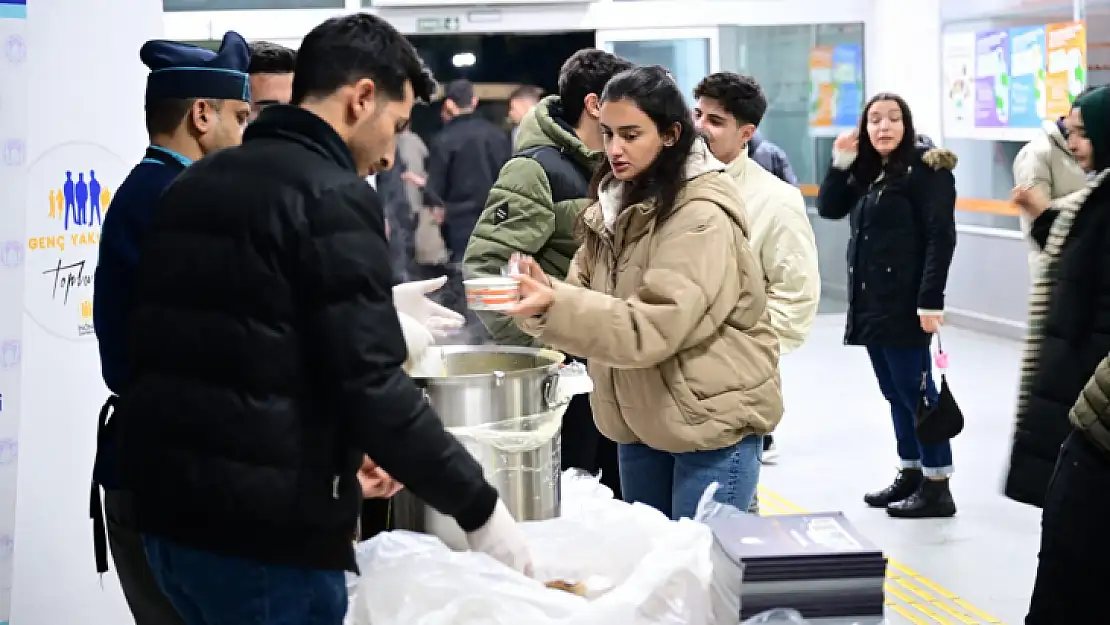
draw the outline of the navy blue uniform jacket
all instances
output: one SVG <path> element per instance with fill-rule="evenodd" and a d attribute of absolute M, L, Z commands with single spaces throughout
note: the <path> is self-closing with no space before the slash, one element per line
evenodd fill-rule
<path fill-rule="evenodd" d="M 189 163 L 187 158 L 164 148 L 153 146 L 147 150 L 142 161 L 134 167 L 119 188 L 104 219 L 95 278 L 94 309 L 94 325 L 98 341 L 103 379 L 113 396 L 120 393 L 128 376 L 126 330 L 139 251 L 157 200 Z M 109 490 L 120 487 L 115 455 L 115 436 L 110 425 L 103 428 L 99 436 L 94 480 Z"/>

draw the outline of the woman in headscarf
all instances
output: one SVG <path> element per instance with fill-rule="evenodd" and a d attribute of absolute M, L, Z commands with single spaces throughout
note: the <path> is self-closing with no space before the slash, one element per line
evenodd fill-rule
<path fill-rule="evenodd" d="M 1091 174 L 1086 192 L 1069 196 L 1069 203 L 1055 203 L 1036 187 L 1015 188 L 1013 198 L 1032 220 L 1031 235 L 1044 251 L 1044 270 L 1035 283 L 1030 309 L 1030 332 L 1023 363 L 1015 439 L 1006 495 L 1043 507 L 1042 534 L 1037 576 L 1026 625 L 1106 622 L 1105 587 L 1110 574 L 1110 541 L 1105 534 L 1110 513 L 1110 342 L 1110 186 L 1105 182 L 1110 171 L 1110 91 L 1099 87 L 1079 99 L 1073 108 L 1076 156 Z M 1058 452 L 1054 470 L 1033 462 Z"/>

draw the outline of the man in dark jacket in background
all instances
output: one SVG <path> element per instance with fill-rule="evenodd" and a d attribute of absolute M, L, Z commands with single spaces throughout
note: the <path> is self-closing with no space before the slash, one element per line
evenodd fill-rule
<path fill-rule="evenodd" d="M 488 195 L 502 167 L 512 155 L 510 140 L 501 129 L 475 112 L 478 103 L 473 84 L 466 80 L 456 80 L 446 85 L 442 113 L 445 125 L 432 142 L 427 170 L 427 188 L 444 201 L 445 213 L 445 241 L 451 253 L 453 262 L 461 262 L 467 243 L 484 206 Z"/>
<path fill-rule="evenodd" d="M 100 573 L 108 571 L 107 552 L 109 546 L 120 583 L 137 625 L 175 625 L 183 622 L 152 575 L 134 518 L 133 504 L 126 477 L 117 470 L 116 419 L 107 420 L 131 373 L 128 366 L 126 335 L 139 253 L 159 196 L 189 164 L 210 152 L 239 143 L 249 111 L 247 81 L 248 43 L 235 32 L 228 32 L 218 52 L 167 41 L 146 42 L 138 56 L 151 70 L 145 96 L 145 118 L 150 144 L 141 162 L 135 166 L 120 186 L 103 221 L 92 313 L 105 384 L 113 395 L 101 410 L 91 507 L 94 523 L 94 542 L 97 568 Z M 102 514 L 99 488 L 105 488 Z"/>
<path fill-rule="evenodd" d="M 765 169 L 789 184 L 797 186 L 797 179 L 785 151 L 777 145 L 765 139 L 758 130 L 753 135 L 748 144 L 749 156 Z"/>
<path fill-rule="evenodd" d="M 590 204 L 587 187 L 594 170 L 604 157 L 598 98 L 610 77 L 633 66 L 630 62 L 600 49 L 583 49 L 571 56 L 561 68 L 558 94 L 543 99 L 526 114 L 520 123 L 517 145 L 521 150 L 506 164 L 490 192 L 486 206 L 470 240 L 464 261 L 464 277 L 497 276 L 515 251 L 533 256 L 547 274 L 564 280 L 578 244 L 573 231 L 578 213 Z M 595 474 L 601 470 L 603 482 L 619 497 L 620 489 L 615 443 L 602 437 L 594 424 L 587 394 L 574 397 L 564 419 L 562 438 L 562 460 L 564 468 L 580 468 Z M 496 342 L 509 345 L 535 346 L 534 339 L 520 331 L 508 316 L 495 313 L 481 313 L 481 319 Z"/>
<path fill-rule="evenodd" d="M 407 126 L 414 100 L 428 98 L 436 87 L 410 43 L 384 20 L 364 12 L 332 18 L 307 33 L 299 50 L 291 106 L 272 105 L 246 130 L 243 146 L 224 150 L 192 166 L 163 196 L 143 248 L 130 331 L 132 370 L 119 401 L 121 457 L 131 480 L 148 559 L 163 588 L 190 625 L 233 623 L 341 625 L 348 605 L 344 572 L 355 568 L 352 538 L 362 496 L 360 466 L 381 479 L 396 479 L 432 507 L 459 522 L 471 547 L 522 571 L 531 568 L 527 548 L 518 528 L 476 460 L 446 430 L 421 391 L 402 370 L 407 350 L 393 297 L 381 201 L 364 178 L 392 165 L 396 134 Z M 381 468 L 365 468 L 366 454 Z"/>
<path fill-rule="evenodd" d="M 263 109 L 276 104 L 289 104 L 292 92 L 292 81 L 296 58 L 296 52 L 290 48 L 266 41 L 257 41 L 250 44 L 251 57 L 248 72 L 250 77 L 251 97 L 251 120 L 255 119 Z"/>
<path fill-rule="evenodd" d="M 521 85 L 513 90 L 509 96 L 509 108 L 507 121 L 511 125 L 510 138 L 515 150 L 516 140 L 520 129 L 520 125 L 524 117 L 540 100 L 544 96 L 543 91 L 540 87 L 533 85 Z"/>

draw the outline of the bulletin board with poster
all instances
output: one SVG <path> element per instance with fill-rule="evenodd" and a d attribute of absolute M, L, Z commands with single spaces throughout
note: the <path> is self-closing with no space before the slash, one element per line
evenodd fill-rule
<path fill-rule="evenodd" d="M 1080 21 L 946 34 L 942 39 L 942 108 L 945 137 L 1024 142 L 1039 134 L 1043 119 L 1054 119 L 1066 114 L 1075 98 L 1087 84 L 1087 27 Z"/>
<path fill-rule="evenodd" d="M 856 128 L 863 103 L 863 59 L 862 46 L 855 44 L 840 44 L 829 46 L 816 46 L 811 49 L 809 59 L 810 86 L 809 109 L 809 123 L 810 135 L 816 137 L 835 137 L 844 131 Z"/>

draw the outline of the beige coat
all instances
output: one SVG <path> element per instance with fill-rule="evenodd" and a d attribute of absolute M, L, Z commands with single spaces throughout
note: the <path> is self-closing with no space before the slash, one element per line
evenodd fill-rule
<path fill-rule="evenodd" d="M 1067 146 L 1066 140 L 1054 121 L 1044 121 L 1043 126 L 1044 133 L 1023 146 L 1014 160 L 1013 173 L 1016 186 L 1038 186 L 1055 204 L 1059 200 L 1086 188 L 1087 177 Z M 1029 263 L 1031 274 L 1035 278 L 1041 252 L 1037 245 L 1030 239 Z M 1029 219 L 1022 213 L 1019 217 L 1023 234 L 1028 237 L 1031 224 Z"/>
<path fill-rule="evenodd" d="M 779 338 L 781 352 L 785 354 L 800 346 L 810 332 L 819 304 L 821 285 L 815 236 L 807 214 L 804 200 L 799 189 L 783 181 L 750 158 L 746 150 L 742 150 L 740 156 L 728 165 L 727 171 L 738 185 L 748 221 L 750 247 L 764 277 L 768 296 L 767 307 L 770 314 L 770 323 Z"/>
<path fill-rule="evenodd" d="M 591 233 L 573 260 L 566 283 L 554 281 L 555 299 L 543 319 L 520 321 L 521 328 L 556 348 L 585 358 L 596 387 L 590 398 L 595 420 L 602 433 L 619 444 L 641 442 L 653 448 L 674 453 L 730 447 L 747 435 L 772 432 L 783 414 L 778 365 L 778 341 L 769 323 L 763 275 L 748 245 L 748 230 L 737 188 L 724 169 L 699 140 L 687 163 L 687 184 L 677 201 L 675 213 L 658 225 L 653 204 L 636 204 L 620 210 L 622 182 L 606 179 L 600 201 L 586 209 L 584 219 Z"/>

